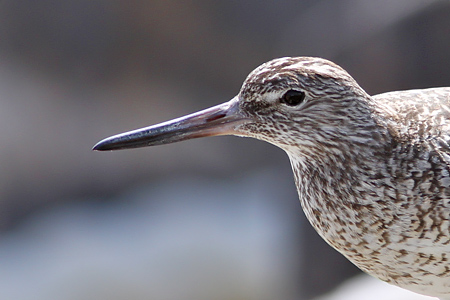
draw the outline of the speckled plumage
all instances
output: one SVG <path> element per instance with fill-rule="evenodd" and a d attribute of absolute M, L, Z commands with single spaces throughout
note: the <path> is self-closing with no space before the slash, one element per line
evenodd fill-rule
<path fill-rule="evenodd" d="M 319 234 L 333 247 L 364 271 L 386 282 L 423 294 L 450 300 L 450 88 L 438 88 L 393 92 L 369 96 L 346 71 L 325 59 L 305 57 L 287 58 L 274 59 L 262 65 L 249 74 L 236 98 L 221 106 L 166 123 L 112 137 L 99 143 L 95 149 L 106 150 L 152 145 L 211 135 L 231 134 L 252 137 L 269 142 L 285 150 L 290 159 L 300 200 L 307 217 Z M 288 90 L 305 92 L 305 99 L 295 107 L 280 101 Z M 240 119 L 229 119 L 230 111 Z M 198 123 L 204 114 L 204 123 Z"/>

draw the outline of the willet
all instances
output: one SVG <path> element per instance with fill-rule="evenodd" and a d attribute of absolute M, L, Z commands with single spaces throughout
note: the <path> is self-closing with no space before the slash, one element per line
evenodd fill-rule
<path fill-rule="evenodd" d="M 273 144 L 285 150 L 290 159 L 301 204 L 310 223 L 327 242 L 365 272 L 382 280 L 415 292 L 450 300 L 450 168 L 450 88 L 436 88 L 390 92 L 370 97 L 344 69 L 325 59 L 306 57 L 287 57 L 273 60 L 261 65 L 248 75 L 238 95 L 230 101 L 181 118 L 110 137 L 96 144 L 94 150 L 113 150 L 165 144 L 195 138 L 218 135 L 233 135 L 257 138 Z"/>

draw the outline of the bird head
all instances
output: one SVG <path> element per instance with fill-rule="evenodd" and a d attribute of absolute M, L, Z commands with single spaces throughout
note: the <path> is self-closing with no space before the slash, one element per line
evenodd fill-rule
<path fill-rule="evenodd" d="M 101 141 L 94 146 L 94 150 L 115 150 L 165 144 L 201 137 L 223 135 L 232 135 L 252 137 L 272 143 L 289 152 L 292 148 L 307 147 L 325 141 L 330 142 L 339 135 L 349 135 L 345 131 L 351 130 L 353 122 L 360 123 L 360 111 L 365 106 L 354 99 L 368 99 L 368 96 L 345 70 L 333 63 L 324 59 L 308 57 L 286 57 L 272 60 L 263 64 L 250 73 L 244 82 L 238 95 L 228 102 L 170 121 L 112 136 Z"/>

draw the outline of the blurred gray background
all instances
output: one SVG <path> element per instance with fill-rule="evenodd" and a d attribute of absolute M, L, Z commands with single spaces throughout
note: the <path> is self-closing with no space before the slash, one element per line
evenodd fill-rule
<path fill-rule="evenodd" d="M 371 94 L 394 90 L 450 85 L 450 1 L 414 0 L 335 0 L 225 1 L 199 0 L 188 2 L 173 0 L 68 0 L 62 1 L 2 0 L 0 7 L 0 299 L 259 299 L 311 299 L 330 290 L 359 271 L 323 242 L 305 220 L 296 193 L 288 159 L 283 151 L 263 142 L 233 137 L 220 137 L 189 141 L 179 144 L 117 152 L 97 153 L 90 150 L 96 142 L 107 136 L 170 119 L 229 100 L 236 94 L 247 74 L 262 62 L 281 56 L 320 56 L 339 63 Z"/>

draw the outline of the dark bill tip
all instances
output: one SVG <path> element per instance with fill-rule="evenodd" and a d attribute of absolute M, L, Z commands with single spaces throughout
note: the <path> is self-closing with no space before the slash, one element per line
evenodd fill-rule
<path fill-rule="evenodd" d="M 108 151 L 113 150 L 110 141 L 107 140 L 109 139 L 105 139 L 100 141 L 96 144 L 94 146 L 92 149 L 92 150 L 99 151 Z"/>

